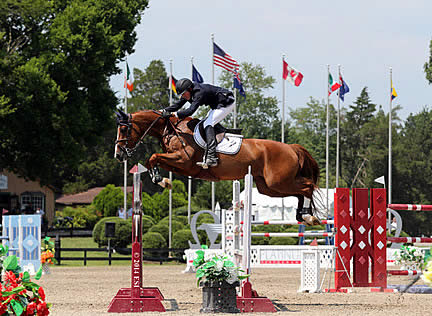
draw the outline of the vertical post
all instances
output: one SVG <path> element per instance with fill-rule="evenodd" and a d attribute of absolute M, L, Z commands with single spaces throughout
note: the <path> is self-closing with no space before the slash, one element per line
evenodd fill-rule
<path fill-rule="evenodd" d="M 253 178 L 251 174 L 251 168 L 249 165 L 248 173 L 245 178 L 245 198 L 243 226 L 243 249 L 242 264 L 243 268 L 247 274 L 251 274 L 250 265 L 250 256 L 251 234 L 251 228 L 252 206 L 252 196 Z"/>
<path fill-rule="evenodd" d="M 211 184 L 211 207 L 213 213 L 215 210 L 215 182 L 212 181 Z M 215 84 L 214 73 L 214 35 L 212 32 L 211 36 L 212 42 L 212 82 L 213 86 Z"/>
<path fill-rule="evenodd" d="M 281 142 L 284 143 L 284 132 L 285 114 L 285 80 L 283 79 L 282 82 L 282 113 L 281 132 Z M 284 68 L 285 57 L 285 54 L 283 54 L 282 57 L 282 62 Z M 283 75 L 282 74 L 282 79 L 283 77 Z"/>
<path fill-rule="evenodd" d="M 57 264 L 60 265 L 61 263 L 61 241 L 59 233 L 56 234 L 55 243 L 55 257 L 57 261 Z"/>
<path fill-rule="evenodd" d="M 132 233 L 132 263 L 131 270 L 132 268 L 131 289 L 131 298 L 139 298 L 141 294 L 142 282 L 143 275 L 142 274 L 142 258 L 143 254 L 142 245 L 142 220 L 141 199 L 142 185 L 140 177 L 140 172 L 136 171 L 138 172 L 133 173 L 133 210 Z"/>
<path fill-rule="evenodd" d="M 389 130 L 388 134 L 389 134 L 388 156 L 388 204 L 392 204 L 392 91 L 393 87 L 392 82 L 392 67 L 390 67 L 390 90 L 389 111 Z"/>
<path fill-rule="evenodd" d="M 87 250 L 84 250 L 84 259 L 83 257 L 84 261 L 84 266 L 88 265 L 87 264 Z"/>
<path fill-rule="evenodd" d="M 108 238 L 108 255 L 109 265 L 111 265 L 111 256 L 112 258 L 111 252 L 112 254 L 111 247 L 111 238 Z"/>
<path fill-rule="evenodd" d="M 339 187 L 339 154 L 340 148 L 339 150 L 340 132 L 340 88 L 339 88 L 337 93 L 337 134 L 336 153 L 336 188 Z M 339 82 L 342 86 L 341 77 L 341 66 L 339 63 L 338 68 Z"/>
<path fill-rule="evenodd" d="M 172 189 L 169 189 L 169 233 L 168 248 L 171 248 L 172 242 L 172 195 Z M 173 98 L 172 93 L 172 82 L 170 85 L 170 93 L 169 104 L 172 105 Z M 172 80 L 172 73 L 173 75 L 172 66 L 172 59 L 170 59 L 170 80 Z M 169 175 L 169 180 L 172 185 L 172 173 L 170 170 Z"/>
<path fill-rule="evenodd" d="M 124 211 L 127 211 L 127 175 L 128 171 L 127 160 L 126 158 L 124 161 L 124 204 Z M 127 84 L 126 84 L 125 85 L 125 97 L 124 99 L 125 113 L 128 113 L 127 105 L 128 91 Z M 126 57 L 125 82 L 125 84 L 127 79 L 127 66 L 128 68 L 127 61 L 127 55 Z"/>
<path fill-rule="evenodd" d="M 329 77 L 330 73 L 329 69 L 331 65 L 327 64 L 327 71 L 328 69 L 327 78 L 327 83 L 328 81 L 327 88 L 327 97 L 326 118 L 326 206 L 327 214 L 329 214 L 329 162 L 329 116 L 330 118 L 329 111 L 329 107 L 330 93 L 329 95 L 330 88 L 330 84 Z"/>
<path fill-rule="evenodd" d="M 282 66 L 283 64 L 282 73 L 282 106 L 281 133 L 281 141 L 283 144 L 285 139 L 284 134 L 285 112 L 285 97 L 286 99 L 285 92 L 285 81 L 286 81 L 283 77 L 284 64 L 285 60 L 285 54 L 283 54 L 282 57 Z M 281 201 L 282 208 L 281 213 L 281 220 L 282 220 L 286 219 L 284 217 L 284 199 L 282 196 Z"/>
<path fill-rule="evenodd" d="M 376 189 L 371 189 L 370 200 L 371 212 L 373 216 L 373 230 L 372 237 L 373 247 L 372 270 L 372 286 L 375 286 L 385 288 L 387 287 L 387 250 L 386 246 L 387 242 L 386 229 L 386 213 L 387 209 L 386 194 L 386 188 L 378 188 Z"/>
<path fill-rule="evenodd" d="M 350 245 L 350 227 L 351 223 L 350 210 L 350 190 L 347 188 L 336 188 L 336 191 L 334 201 L 334 214 L 335 228 L 337 229 L 337 233 L 335 237 L 336 254 L 335 267 L 335 289 L 339 290 L 343 287 L 350 287 L 350 262 L 351 258 Z"/>
<path fill-rule="evenodd" d="M 233 89 L 232 87 L 234 94 L 234 105 L 233 122 L 233 128 L 236 129 L 237 127 L 237 91 L 234 86 L 235 75 L 233 75 Z"/>
<path fill-rule="evenodd" d="M 192 182 L 192 177 L 190 176 L 188 176 L 188 214 L 188 221 L 189 226 L 191 222 L 191 200 Z M 193 55 L 191 58 L 191 78 L 193 78 Z"/>

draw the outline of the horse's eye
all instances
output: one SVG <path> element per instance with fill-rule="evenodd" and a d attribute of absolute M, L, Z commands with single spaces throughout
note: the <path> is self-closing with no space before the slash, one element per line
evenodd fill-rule
<path fill-rule="evenodd" d="M 127 131 L 127 127 L 124 126 L 120 128 L 120 132 L 122 133 L 126 133 Z"/>

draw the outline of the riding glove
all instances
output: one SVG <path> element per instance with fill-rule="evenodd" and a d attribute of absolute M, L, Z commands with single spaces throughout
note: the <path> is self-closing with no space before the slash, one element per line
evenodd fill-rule
<path fill-rule="evenodd" d="M 162 113 L 162 117 L 165 118 L 169 118 L 172 114 L 172 113 L 166 110 L 163 110 Z"/>

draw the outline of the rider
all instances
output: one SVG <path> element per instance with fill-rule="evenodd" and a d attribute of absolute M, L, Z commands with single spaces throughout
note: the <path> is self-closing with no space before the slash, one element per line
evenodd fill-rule
<path fill-rule="evenodd" d="M 217 145 L 214 128 L 215 125 L 223 120 L 227 115 L 233 111 L 234 107 L 234 97 L 232 92 L 226 89 L 208 84 L 199 83 L 193 82 L 186 78 L 184 78 L 177 81 L 176 86 L 177 94 L 180 95 L 180 100 L 163 110 L 162 115 L 165 118 L 169 117 L 171 113 L 180 109 L 186 102 L 190 102 L 191 104 L 189 108 L 178 111 L 175 115 L 181 119 L 190 116 L 202 105 L 209 105 L 211 109 L 208 114 L 204 122 L 204 127 L 207 145 L 207 152 L 205 158 L 205 164 L 210 167 L 217 166 L 216 144 Z"/>

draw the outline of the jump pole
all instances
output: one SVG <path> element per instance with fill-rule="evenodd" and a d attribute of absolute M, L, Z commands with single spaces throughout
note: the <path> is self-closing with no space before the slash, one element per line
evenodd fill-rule
<path fill-rule="evenodd" d="M 129 172 L 133 174 L 133 207 L 132 230 L 132 248 L 131 271 L 131 288 L 121 288 L 112 300 L 108 308 L 108 312 L 120 313 L 133 312 L 164 312 L 166 311 L 161 302 L 164 298 L 158 287 L 143 287 L 143 258 L 142 235 L 142 190 L 141 173 L 146 172 L 146 168 L 140 164 L 133 167 Z"/>
<path fill-rule="evenodd" d="M 266 297 L 260 297 L 256 291 L 252 289 L 252 285 L 248 277 L 247 279 L 241 281 L 240 295 L 237 298 L 237 307 L 242 312 L 276 312 L 276 309 L 270 299 Z M 242 266 L 243 270 L 248 274 L 251 274 L 250 263 L 251 228 L 252 218 L 251 219 L 252 209 L 252 195 L 253 179 L 249 166 L 249 171 L 245 178 L 245 189 L 246 195 L 245 200 L 243 234 L 243 243 Z"/>

